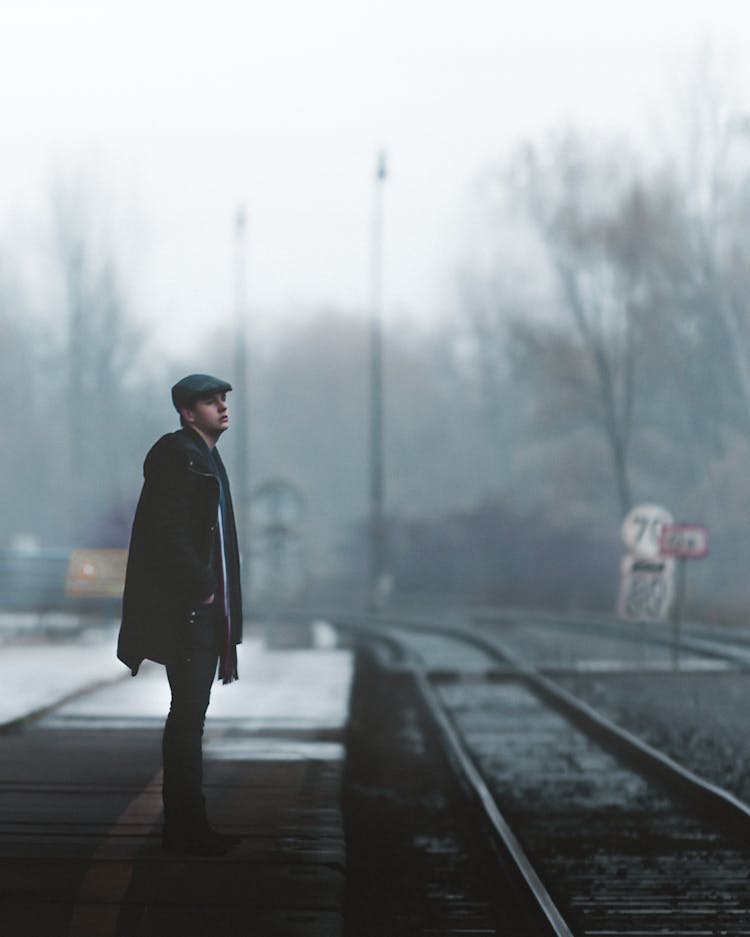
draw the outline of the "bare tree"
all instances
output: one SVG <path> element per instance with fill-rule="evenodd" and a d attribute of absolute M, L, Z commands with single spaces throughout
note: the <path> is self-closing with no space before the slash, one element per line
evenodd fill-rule
<path fill-rule="evenodd" d="M 576 137 L 569 136 L 552 144 L 543 157 L 532 147 L 526 146 L 514 166 L 514 183 L 523 194 L 529 213 L 544 243 L 557 278 L 560 301 L 569 316 L 590 372 L 594 406 L 590 413 L 606 441 L 614 477 L 617 502 L 621 515 L 627 512 L 632 502 L 629 472 L 629 450 L 632 437 L 636 332 L 634 315 L 641 284 L 636 268 L 622 263 L 615 250 L 623 205 L 631 196 L 635 182 L 621 155 L 612 153 L 592 160 Z"/>
<path fill-rule="evenodd" d="M 733 81 L 725 62 L 709 47 L 700 49 L 696 64 L 683 90 L 683 104 L 677 136 L 679 150 L 672 158 L 672 175 L 677 181 L 684 210 L 684 267 L 680 288 L 676 290 L 684 308 L 692 309 L 702 319 L 701 330 L 704 335 L 725 333 L 726 366 L 733 368 L 737 391 L 742 401 L 744 432 L 750 433 L 750 306 L 747 258 L 750 247 L 750 119 L 733 99 Z"/>
<path fill-rule="evenodd" d="M 476 270 L 464 270 L 459 283 L 459 295 L 463 340 L 460 347 L 459 363 L 466 375 L 466 383 L 474 388 L 479 419 L 492 449 L 496 490 L 514 485 L 514 458 L 524 407 L 524 397 L 513 378 L 508 350 L 510 329 L 515 321 L 525 318 L 530 303 L 521 286 L 521 280 L 498 262 L 497 269 L 485 276 Z"/>
<path fill-rule="evenodd" d="M 54 233 L 63 284 L 66 322 L 63 357 L 66 367 L 64 397 L 66 401 L 67 487 L 69 498 L 69 535 L 71 543 L 84 543 L 92 537 L 92 530 L 105 502 L 119 499 L 124 483 L 120 466 L 123 449 L 123 397 L 127 390 L 128 379 L 137 366 L 141 337 L 125 310 L 125 291 L 118 273 L 110 219 L 97 217 L 95 194 L 84 184 L 66 183 L 54 187 L 52 198 Z"/>

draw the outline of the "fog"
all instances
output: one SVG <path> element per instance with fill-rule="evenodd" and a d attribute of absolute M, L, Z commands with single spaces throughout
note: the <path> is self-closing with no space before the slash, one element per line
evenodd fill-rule
<path fill-rule="evenodd" d="M 688 611 L 709 620 L 738 621 L 748 601 L 750 412 L 750 145 L 741 4 L 623 5 L 566 4 L 564 19 L 553 4 L 535 3 L 511 14 L 489 3 L 321 4 L 284 3 L 260 17 L 224 1 L 205 14 L 188 4 L 127 5 L 79 2 L 67 9 L 39 0 L 6 4 L 0 14 L 0 74 L 11 91 L 0 105 L 7 161 L 0 187 L 0 324 L 6 440 L 0 490 L 3 562 L 43 551 L 126 546 L 145 453 L 161 434 L 178 428 L 168 388 L 185 373 L 203 370 L 236 381 L 239 309 L 247 348 L 247 398 L 230 395 L 233 424 L 220 445 L 235 486 L 250 499 L 251 583 L 295 599 L 363 590 L 367 585 L 372 204 L 383 198 L 384 469 L 387 563 L 396 595 L 449 593 L 479 602 L 612 610 L 618 589 L 621 520 L 633 505 L 650 501 L 711 530 L 711 556 L 691 567 Z M 292 511 L 281 542 L 268 540 L 268 483 L 282 481 Z M 237 419 L 247 420 L 249 476 L 238 480 Z M 0 605 L 18 607 L 18 582 L 3 566 Z M 237 237 L 234 218 L 241 207 L 248 213 L 247 238 Z M 381 147 L 387 151 L 387 177 L 378 182 L 375 163 Z"/>

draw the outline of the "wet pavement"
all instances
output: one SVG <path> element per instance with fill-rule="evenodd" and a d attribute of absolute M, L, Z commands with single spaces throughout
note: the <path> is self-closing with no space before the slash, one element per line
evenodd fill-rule
<path fill-rule="evenodd" d="M 308 633 L 307 647 L 273 649 L 258 631 L 240 648 L 240 682 L 227 686 L 215 684 L 204 739 L 205 787 L 210 815 L 216 827 L 243 837 L 240 846 L 219 860 L 169 857 L 160 849 L 160 733 L 169 700 L 163 668 L 147 664 L 135 679 L 119 664 L 106 672 L 112 683 L 69 701 L 46 716 L 3 734 L 0 782 L 0 933 L 5 937 L 142 937 L 210 937 L 214 934 L 334 935 L 342 933 L 345 874 L 345 844 L 340 804 L 351 663 L 349 652 L 332 647 L 331 634 L 319 630 Z M 14 648 L 15 667 L 34 683 L 34 673 L 52 672 L 72 655 L 70 646 Z M 78 673 L 97 684 L 103 677 L 95 663 L 107 660 L 106 642 L 90 642 L 81 655 L 91 662 Z M 25 702 L 34 709 L 53 695 L 40 685 L 37 699 L 29 691 Z M 76 688 L 55 683 L 54 692 L 69 695 Z"/>

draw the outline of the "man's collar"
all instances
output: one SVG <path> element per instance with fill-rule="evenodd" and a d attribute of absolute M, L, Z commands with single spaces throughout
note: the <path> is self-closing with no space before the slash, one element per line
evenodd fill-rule
<path fill-rule="evenodd" d="M 189 447 L 193 448 L 204 468 L 209 472 L 215 474 L 215 464 L 212 455 L 218 453 L 215 448 L 210 448 L 201 434 L 189 427 L 182 427 L 182 432 Z"/>
<path fill-rule="evenodd" d="M 194 437 L 198 438 L 206 449 L 210 451 L 214 449 L 218 441 L 218 438 L 212 445 L 201 432 L 189 426 L 182 427 L 189 432 Z"/>
<path fill-rule="evenodd" d="M 201 451 L 210 454 L 211 448 L 202 435 L 191 427 L 187 426 L 183 426 L 183 430 L 190 442 L 198 446 Z"/>

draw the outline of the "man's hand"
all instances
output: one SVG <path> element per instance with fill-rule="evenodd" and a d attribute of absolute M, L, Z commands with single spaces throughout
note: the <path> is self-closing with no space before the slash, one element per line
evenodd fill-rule
<path fill-rule="evenodd" d="M 212 604 L 214 601 L 215 597 L 215 593 L 212 593 L 210 596 L 203 600 L 202 600 L 201 604 L 205 605 Z"/>

